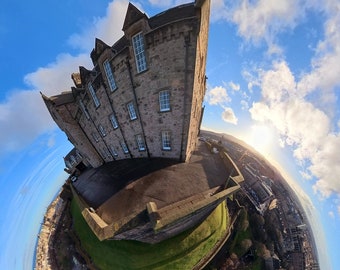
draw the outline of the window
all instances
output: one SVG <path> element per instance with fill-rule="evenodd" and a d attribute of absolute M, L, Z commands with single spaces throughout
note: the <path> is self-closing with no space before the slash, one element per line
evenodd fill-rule
<path fill-rule="evenodd" d="M 161 112 L 170 111 L 170 92 L 167 90 L 159 92 L 159 100 L 160 110 Z"/>
<path fill-rule="evenodd" d="M 70 169 L 71 167 L 72 169 L 72 166 L 70 162 L 71 161 L 65 160 L 66 167 Z"/>
<path fill-rule="evenodd" d="M 138 146 L 139 151 L 145 151 L 145 145 L 144 140 L 142 136 L 143 135 L 137 134 L 139 135 L 136 135 L 137 146 Z"/>
<path fill-rule="evenodd" d="M 111 91 L 113 91 L 117 89 L 117 87 L 112 71 L 110 64 L 108 60 L 106 60 L 103 64 L 106 76 L 109 83 L 109 84 Z"/>
<path fill-rule="evenodd" d="M 82 156 L 78 150 L 76 150 L 76 154 L 79 159 L 83 158 L 82 157 Z"/>
<path fill-rule="evenodd" d="M 100 133 L 102 137 L 105 137 L 106 136 L 106 132 L 103 126 L 101 125 L 99 125 L 98 128 Z"/>
<path fill-rule="evenodd" d="M 71 164 L 74 165 L 77 163 L 76 159 L 72 154 L 70 157 Z"/>
<path fill-rule="evenodd" d="M 134 106 L 133 102 L 131 102 L 127 104 L 127 108 L 129 113 L 130 119 L 133 120 L 137 118 L 136 112 Z"/>
<path fill-rule="evenodd" d="M 104 148 L 100 151 L 100 153 L 103 159 L 106 159 L 107 158 L 107 154 Z"/>
<path fill-rule="evenodd" d="M 99 137 L 97 133 L 92 133 L 92 136 L 96 142 L 99 142 Z"/>
<path fill-rule="evenodd" d="M 88 113 L 87 109 L 86 109 L 84 104 L 82 100 L 80 100 L 79 103 L 79 105 L 82 111 L 85 115 L 87 119 L 90 119 L 89 113 Z"/>
<path fill-rule="evenodd" d="M 141 32 L 132 37 L 132 41 L 135 57 L 136 65 L 137 69 L 137 73 L 139 73 L 145 70 L 146 70 L 146 60 L 144 46 L 143 36 Z"/>
<path fill-rule="evenodd" d="M 110 116 L 110 120 L 114 129 L 118 128 L 118 123 L 116 118 L 114 114 L 113 114 Z"/>
<path fill-rule="evenodd" d="M 110 148 L 112 155 L 116 157 L 117 156 L 119 155 L 117 153 L 114 146 L 112 145 L 111 144 Z"/>
<path fill-rule="evenodd" d="M 123 150 L 124 153 L 129 153 L 128 147 L 127 146 L 125 142 L 121 142 L 121 146 Z"/>
<path fill-rule="evenodd" d="M 169 131 L 162 131 L 162 149 L 165 150 L 171 150 L 171 136 Z"/>
<path fill-rule="evenodd" d="M 111 154 L 107 148 L 104 148 L 105 157 L 107 158 L 111 158 Z"/>
<path fill-rule="evenodd" d="M 96 108 L 99 107 L 100 103 L 100 102 L 93 87 L 91 83 L 89 83 L 88 86 L 88 88 L 92 97 L 94 103 Z"/>

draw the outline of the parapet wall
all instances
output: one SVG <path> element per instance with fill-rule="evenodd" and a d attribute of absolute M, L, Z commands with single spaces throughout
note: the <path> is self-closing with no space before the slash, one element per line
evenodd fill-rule
<path fill-rule="evenodd" d="M 181 232 L 194 226 L 204 219 L 224 200 L 240 189 L 239 183 L 244 180 L 242 175 L 230 156 L 220 147 L 219 155 L 230 174 L 221 185 L 170 204 L 158 209 L 157 204 L 151 201 L 147 202 L 144 209 L 139 209 L 138 212 L 134 212 L 118 220 L 113 221 L 111 224 L 106 223 L 77 193 L 72 187 L 73 194 L 80 208 L 82 214 L 87 223 L 100 241 L 108 239 L 117 240 L 133 240 L 151 243 L 156 243 L 176 235 Z M 213 144 L 207 143 L 208 148 L 213 149 Z"/>
<path fill-rule="evenodd" d="M 240 188 L 237 184 L 218 193 L 220 187 L 214 188 L 169 205 L 158 210 L 156 203 L 149 202 L 146 206 L 150 222 L 138 224 L 135 227 L 123 232 L 122 228 L 127 226 L 130 221 L 140 213 L 134 213 L 110 224 L 105 223 L 100 216 L 96 214 L 94 210 L 86 204 L 72 188 L 73 193 L 82 215 L 91 229 L 100 241 L 107 239 L 126 240 L 135 240 L 150 243 L 156 243 L 176 235 L 181 232 L 194 226 L 208 216 L 226 197 L 231 195 Z"/>
<path fill-rule="evenodd" d="M 236 183 L 239 183 L 244 181 L 244 178 L 241 172 L 238 168 L 234 161 L 232 159 L 227 153 L 221 145 L 220 145 L 206 141 L 206 144 L 210 151 L 213 152 L 214 150 L 214 148 L 219 150 L 219 154 L 227 170 L 230 171 L 230 175 L 229 177 L 233 179 Z"/>

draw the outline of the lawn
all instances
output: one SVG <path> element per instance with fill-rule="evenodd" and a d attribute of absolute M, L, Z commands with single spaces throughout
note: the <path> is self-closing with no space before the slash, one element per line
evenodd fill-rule
<path fill-rule="evenodd" d="M 111 241 L 108 240 L 100 242 L 92 232 L 83 218 L 75 201 L 73 201 L 71 207 L 72 215 L 74 219 L 74 227 L 83 247 L 88 253 L 96 265 L 102 270 L 115 269 L 173 269 L 190 269 L 198 263 L 200 259 L 206 255 L 226 231 L 227 226 L 227 222 L 229 222 L 225 202 L 221 203 L 207 218 L 205 221 L 194 228 L 184 232 L 170 239 L 168 239 L 157 244 L 148 244 L 135 241 L 127 241 L 123 240 Z"/>

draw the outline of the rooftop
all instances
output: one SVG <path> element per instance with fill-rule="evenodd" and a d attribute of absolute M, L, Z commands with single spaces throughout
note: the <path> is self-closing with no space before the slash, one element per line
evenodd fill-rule
<path fill-rule="evenodd" d="M 104 165 L 95 169 L 90 169 L 83 173 L 74 184 L 74 188 L 90 207 L 94 208 L 96 212 L 105 222 L 109 224 L 116 220 L 144 211 L 148 202 L 154 202 L 158 208 L 162 208 L 195 195 L 220 186 L 223 186 L 229 175 L 229 174 L 219 154 L 212 154 L 208 148 L 204 143 L 199 142 L 196 150 L 188 163 L 178 163 L 174 160 L 157 158 L 158 159 L 131 159 L 115 161 Z"/>
<path fill-rule="evenodd" d="M 107 239 L 124 239 L 135 240 L 150 243 L 156 243 L 174 236 L 201 223 L 224 199 L 240 189 L 239 182 L 243 181 L 243 177 L 234 163 L 225 152 L 212 151 L 214 148 L 212 144 L 198 141 L 196 149 L 187 163 L 180 163 L 170 159 L 130 159 L 108 163 L 96 169 L 90 169 L 83 173 L 72 186 L 73 194 L 87 223 L 100 241 Z"/>

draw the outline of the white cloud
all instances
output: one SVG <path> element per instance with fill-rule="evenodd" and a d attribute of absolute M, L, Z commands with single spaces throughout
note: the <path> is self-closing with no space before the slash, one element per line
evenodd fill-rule
<path fill-rule="evenodd" d="M 303 170 L 299 171 L 300 173 L 303 178 L 308 180 L 312 179 L 312 177 L 310 173 L 305 171 L 301 171 Z"/>
<path fill-rule="evenodd" d="M 313 187 L 314 190 L 320 192 L 322 196 L 327 197 L 334 193 L 340 194 L 340 183 L 339 179 L 340 171 L 340 157 L 338 149 L 340 149 L 340 134 L 335 134 L 329 133 L 324 139 L 321 143 L 319 151 L 311 158 L 312 164 L 309 169 L 319 180 L 315 184 Z"/>
<path fill-rule="evenodd" d="M 91 60 L 88 54 L 80 54 L 76 56 L 73 56 L 69 54 L 61 54 L 57 56 L 57 57 L 55 62 L 49 64 L 45 67 L 40 67 L 34 72 L 30 73 L 25 76 L 24 80 L 27 85 L 33 89 L 40 91 L 47 95 L 55 95 L 60 93 L 63 91 L 69 91 L 73 83 L 71 77 L 71 73 L 79 71 L 79 66 L 84 66 L 90 69 L 92 68 Z"/>
<path fill-rule="evenodd" d="M 334 107 L 335 95 L 334 90 L 336 87 L 340 88 L 340 76 L 339 78 L 340 70 L 340 33 L 338 30 L 338 25 L 340 25 L 340 3 L 337 1 L 327 1 L 327 4 L 323 6 L 328 17 L 324 24 L 324 39 L 319 42 L 316 50 L 314 59 L 312 61 L 312 68 L 311 72 L 304 75 L 298 85 L 298 90 L 305 94 L 307 94 L 316 90 L 321 90 L 320 102 L 328 107 L 332 102 Z"/>
<path fill-rule="evenodd" d="M 49 132 L 56 127 L 46 107 L 39 92 L 40 91 L 47 95 L 55 95 L 67 90 L 72 86 L 71 73 L 77 71 L 79 66 L 88 63 L 89 65 L 89 56 L 82 54 L 75 57 L 68 54 L 63 54 L 58 56 L 56 62 L 50 64 L 46 67 L 42 67 L 24 77 L 25 83 L 33 90 L 20 90 L 12 92 L 3 103 L 0 104 L 0 129 L 7 132 L 1 132 L 0 136 L 1 148 L 5 151 L 11 151 L 20 149 L 31 142 L 42 133 Z M 52 141 L 47 144 L 51 145 Z"/>
<path fill-rule="evenodd" d="M 323 5 L 309 2 L 309 6 L 323 10 L 325 17 L 323 40 L 319 41 L 315 51 L 315 55 L 311 61 L 311 70 L 301 75 L 297 82 L 285 61 L 274 63 L 271 70 L 260 71 L 256 81 L 249 80 L 249 85 L 259 85 L 262 90 L 262 101 L 254 103 L 250 111 L 254 120 L 268 121 L 275 125 L 281 136 L 282 142 L 293 147 L 295 156 L 299 164 L 307 167 L 303 176 L 312 175 L 316 180 L 313 186 L 315 192 L 326 198 L 334 194 L 340 194 L 340 183 L 337 177 L 340 173 L 340 157 L 336 149 L 340 149 L 340 135 L 337 125 L 340 120 L 335 118 L 338 104 L 337 92 L 339 91 L 340 83 L 340 34 L 336 27 L 340 24 L 340 2 L 329 0 Z"/>
<path fill-rule="evenodd" d="M 333 211 L 329 211 L 328 214 L 333 220 L 335 217 L 335 215 Z"/>
<path fill-rule="evenodd" d="M 230 16 L 230 11 L 225 3 L 225 1 L 223 0 L 212 0 L 211 3 L 211 21 L 214 22 L 222 19 L 227 20 Z"/>
<path fill-rule="evenodd" d="M 230 102 L 231 100 L 227 93 L 227 89 L 221 86 L 218 86 L 208 90 L 205 97 L 206 101 L 211 105 L 222 105 Z"/>
<path fill-rule="evenodd" d="M 337 149 L 340 149 L 340 136 L 332 132 L 331 120 L 326 113 L 315 105 L 319 102 L 308 99 L 302 92 L 298 90 L 295 79 L 288 66 L 284 61 L 274 63 L 271 70 L 263 71 L 259 71 L 260 88 L 262 89 L 262 100 L 254 103 L 249 111 L 253 119 L 260 122 L 269 122 L 276 128 L 285 144 L 294 148 L 293 155 L 301 165 L 308 164 L 304 175 L 312 174 L 317 180 L 312 188 L 324 197 L 328 197 L 334 193 L 340 194 L 340 183 L 337 178 L 340 173 L 340 158 Z"/>
<path fill-rule="evenodd" d="M 99 38 L 100 39 L 109 45 L 113 45 L 119 38 L 123 36 L 122 28 L 124 21 L 127 8 L 129 2 L 126 0 L 117 0 L 110 2 L 107 8 L 105 16 L 100 18 L 94 18 L 90 26 L 84 29 L 82 33 L 76 33 L 70 36 L 69 40 L 69 44 L 78 49 L 81 49 L 85 52 L 89 52 L 93 48 L 94 44 L 95 38 Z"/>
<path fill-rule="evenodd" d="M 258 45 L 264 43 L 268 46 L 267 53 L 269 55 L 283 55 L 283 50 L 277 42 L 277 34 L 294 29 L 298 22 L 303 20 L 305 16 L 305 11 L 312 6 L 314 6 L 314 1 L 291 0 L 273 1 L 260 0 L 256 1 L 249 0 L 233 1 L 213 0 L 211 16 L 213 22 L 217 20 L 225 20 L 231 22 L 237 26 L 238 35 L 245 39 L 248 42 L 254 45 Z"/>
<path fill-rule="evenodd" d="M 217 105 L 224 109 L 223 110 L 221 117 L 223 121 L 236 125 L 237 125 L 238 120 L 232 108 L 231 108 L 227 105 L 232 101 L 227 92 L 227 89 L 221 86 L 217 86 L 208 90 L 205 97 L 205 101 L 210 105 Z M 233 87 L 237 88 L 237 85 L 233 85 Z"/>
<path fill-rule="evenodd" d="M 0 128 L 2 131 L 0 134 L 0 138 L 2 153 L 8 151 L 17 150 L 26 145 L 32 141 L 43 132 L 51 131 L 55 126 L 44 104 L 38 91 L 19 91 L 11 94 L 4 103 L 0 104 L 0 115 L 2 116 L 0 119 Z"/>
<path fill-rule="evenodd" d="M 223 112 L 222 113 L 222 118 L 225 122 L 230 123 L 232 124 L 237 125 L 238 120 L 234 113 L 235 112 L 231 109 L 233 108 L 225 108 Z"/>
<path fill-rule="evenodd" d="M 72 35 L 69 40 L 72 45 L 87 52 L 72 56 L 66 53 L 62 53 L 57 56 L 55 61 L 30 73 L 25 76 L 24 80 L 27 85 L 28 89 L 22 90 L 12 91 L 0 105 L 0 139 L 2 152 L 18 150 L 24 147 L 30 143 L 41 134 L 51 131 L 56 127 L 46 108 L 39 92 L 40 91 L 49 96 L 58 94 L 64 91 L 70 90 L 73 83 L 71 79 L 71 73 L 79 71 L 79 66 L 84 66 L 90 69 L 92 68 L 89 52 L 94 45 L 95 38 L 98 37 L 109 44 L 111 44 L 123 35 L 121 30 L 125 16 L 128 1 L 124 0 L 117 0 L 109 3 L 105 17 L 95 19 L 89 28 L 84 28 L 83 33 Z M 49 146 L 53 145 L 53 137 L 46 142 Z"/>
<path fill-rule="evenodd" d="M 264 0 L 254 1 L 243 0 L 242 3 L 238 2 L 238 6 L 233 6 L 233 14 L 232 21 L 238 25 L 238 30 L 239 34 L 248 40 L 251 40 L 257 42 L 262 39 L 269 39 L 278 32 L 284 30 L 285 27 L 293 27 L 299 14 L 298 1 L 292 0 L 283 0 L 278 2 L 274 1 L 269 2 Z"/>
<path fill-rule="evenodd" d="M 247 101 L 246 100 L 242 100 L 240 101 L 241 107 L 241 109 L 244 110 L 248 110 L 249 109 L 249 105 Z"/>
<path fill-rule="evenodd" d="M 228 83 L 228 84 L 230 88 L 234 91 L 239 91 L 240 89 L 240 85 L 235 83 L 231 81 Z"/>

